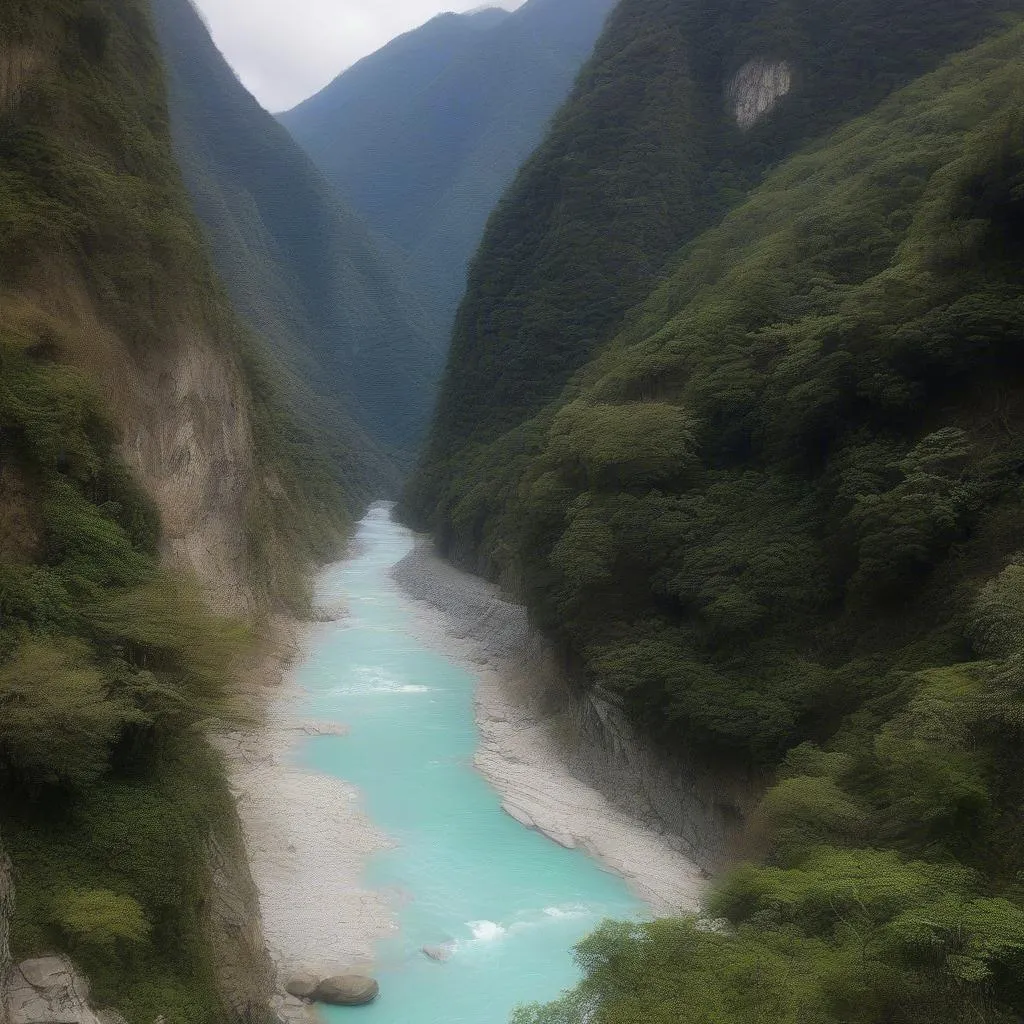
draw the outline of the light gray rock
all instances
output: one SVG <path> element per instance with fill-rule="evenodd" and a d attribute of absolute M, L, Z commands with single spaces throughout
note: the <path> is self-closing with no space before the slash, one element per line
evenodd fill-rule
<path fill-rule="evenodd" d="M 313 995 L 314 1000 L 332 1005 L 343 1005 L 354 1006 L 368 1004 L 376 998 L 379 992 L 378 982 L 368 977 L 354 974 L 346 974 L 332 977 L 321 981 Z"/>
<path fill-rule="evenodd" d="M 101 1010 L 97 1011 L 96 1016 L 100 1024 L 128 1024 L 125 1018 L 116 1009 L 106 1008 Z"/>
<path fill-rule="evenodd" d="M 285 991 L 293 997 L 301 999 L 312 999 L 320 983 L 320 976 L 309 971 L 298 971 L 289 977 L 285 985 Z"/>
<path fill-rule="evenodd" d="M 7 1001 L 10 1024 L 102 1024 L 88 1004 L 89 988 L 87 981 L 78 973 L 69 959 L 62 956 L 47 956 L 25 961 L 11 969 L 8 981 Z"/>
<path fill-rule="evenodd" d="M 790 65 L 784 61 L 769 61 L 762 58 L 749 61 L 740 68 L 727 88 L 727 98 L 737 124 L 742 130 L 747 130 L 769 115 L 781 98 L 789 94 L 794 76 Z"/>

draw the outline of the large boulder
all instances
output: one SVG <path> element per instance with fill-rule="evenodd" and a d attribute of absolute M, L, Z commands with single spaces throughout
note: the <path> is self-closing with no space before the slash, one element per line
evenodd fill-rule
<path fill-rule="evenodd" d="M 313 995 L 314 1000 L 332 1005 L 358 1006 L 370 1003 L 377 997 L 379 990 L 378 983 L 371 978 L 354 974 L 347 974 L 331 977 L 320 982 Z"/>
<path fill-rule="evenodd" d="M 89 987 L 85 979 L 79 975 L 70 960 L 62 956 L 47 956 L 24 961 L 11 969 L 8 981 L 7 1000 L 10 1024 L 100 1024 L 89 1004 Z"/>
<path fill-rule="evenodd" d="M 320 983 L 319 976 L 309 971 L 299 971 L 289 977 L 285 985 L 285 991 L 293 997 L 301 999 L 312 999 Z"/>

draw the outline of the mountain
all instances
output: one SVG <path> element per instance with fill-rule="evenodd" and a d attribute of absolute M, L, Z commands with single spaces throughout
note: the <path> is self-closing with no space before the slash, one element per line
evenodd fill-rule
<path fill-rule="evenodd" d="M 451 557 L 503 581 L 557 646 L 572 683 L 623 710 L 652 747 L 761 777 L 766 796 L 748 825 L 743 862 L 716 882 L 698 919 L 605 925 L 578 949 L 584 982 L 555 1005 L 522 1008 L 515 1024 L 663 1020 L 845 1024 L 1010 1024 L 1024 1013 L 1024 925 L 1020 639 L 1024 634 L 1024 494 L 1018 438 L 1024 423 L 1024 287 L 1024 137 L 1020 116 L 1024 29 L 999 3 L 715 4 L 623 0 L 567 105 L 495 213 L 469 277 L 430 447 L 403 505 Z"/>
<path fill-rule="evenodd" d="M 291 412 L 259 342 L 238 320 L 212 267 L 173 154 L 162 64 L 143 0 L 35 0 L 0 4 L 0 816 L 4 851 L 0 851 L 0 1015 L 6 1021 L 9 964 L 57 951 L 74 957 L 97 1002 L 136 1024 L 161 1019 L 181 1024 L 266 1023 L 275 979 L 260 933 L 257 893 L 248 875 L 239 824 L 222 763 L 205 738 L 211 725 L 236 719 L 234 681 L 268 619 L 308 608 L 309 567 L 332 553 L 358 500 L 344 491 L 318 438 Z M 86 1020 L 62 997 L 40 1014 Z M 14 1007 L 13 1019 L 34 1019 L 43 995 Z"/>
<path fill-rule="evenodd" d="M 205 227 L 217 265 L 236 307 L 289 370 L 318 397 L 313 405 L 318 423 L 330 425 L 335 438 L 353 438 L 352 419 L 401 463 L 420 441 L 430 410 L 429 384 L 436 376 L 439 357 L 423 337 L 414 307 L 406 301 L 358 217 L 333 195 L 329 186 L 288 134 L 243 87 L 220 54 L 190 0 L 155 0 L 153 7 L 160 46 L 167 63 L 171 117 L 176 150 L 197 214 Z M 350 452 L 338 453 L 353 474 L 367 479 L 366 488 L 379 493 L 381 482 Z"/>
<path fill-rule="evenodd" d="M 570 377 L 617 328 L 627 310 L 645 296 L 678 246 L 721 217 L 771 166 L 819 134 L 868 109 L 892 90 L 999 24 L 1005 5 L 987 0 L 956 0 L 936 6 L 916 0 L 862 0 L 845 4 L 769 5 L 742 3 L 714 6 L 695 0 L 670 4 L 654 0 L 628 0 L 617 7 L 573 94 L 495 212 L 471 268 L 420 482 L 433 481 L 417 505 L 424 516 L 439 506 L 446 459 L 459 466 L 461 449 L 512 429 L 558 393 Z"/>
<path fill-rule="evenodd" d="M 356 64 L 315 96 L 279 117 L 336 188 L 385 242 L 391 257 L 403 270 L 432 319 L 432 337 L 439 350 L 446 351 L 452 319 L 464 287 L 466 264 L 477 245 L 490 212 L 519 167 L 543 135 L 546 124 L 569 91 L 577 71 L 590 52 L 614 0 L 530 0 L 513 13 L 491 8 L 467 15 L 443 14 Z"/>

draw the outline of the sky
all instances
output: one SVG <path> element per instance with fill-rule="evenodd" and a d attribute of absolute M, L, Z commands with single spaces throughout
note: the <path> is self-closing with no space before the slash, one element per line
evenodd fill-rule
<path fill-rule="evenodd" d="M 215 41 L 244 84 L 268 110 L 275 113 L 286 110 L 324 86 L 340 72 L 396 37 L 444 11 L 463 12 L 485 6 L 500 6 L 512 11 L 525 0 L 495 0 L 494 4 L 476 0 L 282 0 L 195 0 L 211 31 Z"/>

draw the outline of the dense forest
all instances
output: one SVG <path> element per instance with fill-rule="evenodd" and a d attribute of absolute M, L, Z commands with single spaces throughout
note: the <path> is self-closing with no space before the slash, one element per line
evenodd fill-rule
<path fill-rule="evenodd" d="M 529 0 L 512 13 L 491 6 L 462 15 L 441 14 L 354 65 L 314 96 L 279 117 L 339 193 L 368 222 L 425 313 L 431 347 L 439 354 L 434 374 L 421 396 L 432 405 L 457 305 L 465 287 L 466 266 L 479 243 L 488 215 L 524 160 L 542 139 L 547 123 L 568 94 L 582 63 L 589 55 L 614 0 Z"/>
<path fill-rule="evenodd" d="M 493 215 L 461 309 L 431 444 L 405 499 L 405 515 L 430 528 L 449 556 L 486 572 L 526 599 L 536 621 L 556 642 L 575 681 L 622 707 L 657 746 L 696 753 L 708 764 L 744 764 L 770 784 L 749 829 L 749 861 L 719 880 L 700 919 L 605 925 L 577 950 L 586 980 L 557 1004 L 521 1009 L 516 1024 L 670 1022 L 1012 1022 L 1024 1014 L 1024 921 L 1020 669 L 1024 516 L 1020 458 L 1024 231 L 1024 35 L 990 7 L 964 2 L 824 5 L 720 5 L 624 0 L 551 134 Z M 793 91 L 745 134 L 727 122 L 729 83 L 737 68 L 753 58 L 791 61 Z M 975 50 L 945 56 L 988 33 Z"/>
<path fill-rule="evenodd" d="M 163 72 L 144 0 L 6 0 L 0 7 L 0 409 L 0 819 L 17 895 L 11 929 L 11 950 L 18 959 L 55 949 L 73 952 L 100 1004 L 114 1005 L 132 1022 L 190 1023 L 264 1019 L 266 999 L 229 1007 L 215 975 L 219 937 L 210 920 L 211 844 L 240 855 L 234 807 L 218 760 L 202 737 L 210 722 L 231 717 L 233 668 L 254 648 L 253 624 L 275 610 L 301 610 L 308 601 L 308 569 L 347 528 L 345 485 L 316 437 L 288 412 L 273 370 L 277 358 L 239 325 L 211 268 L 172 151 Z M 262 949 L 247 970 L 255 987 Z M 211 613 L 210 596 L 235 619 Z"/>
<path fill-rule="evenodd" d="M 414 522 L 443 530 L 449 503 L 445 487 L 458 477 L 465 447 L 490 440 L 520 424 L 557 395 L 568 379 L 617 328 L 627 310 L 648 295 L 678 247 L 718 220 L 771 167 L 802 144 L 873 106 L 895 87 L 934 67 L 947 54 L 964 48 L 1001 24 L 1002 12 L 1016 5 L 986 0 L 953 0 L 938 4 L 907 0 L 860 0 L 850 3 L 767 3 L 744 0 L 713 4 L 698 0 L 624 0 L 615 9 L 593 55 L 546 139 L 525 165 L 493 215 L 471 267 L 426 454 L 405 505 Z M 758 61 L 786 63 L 794 85 L 768 117 L 741 129 L 726 98 L 740 71 Z"/>

